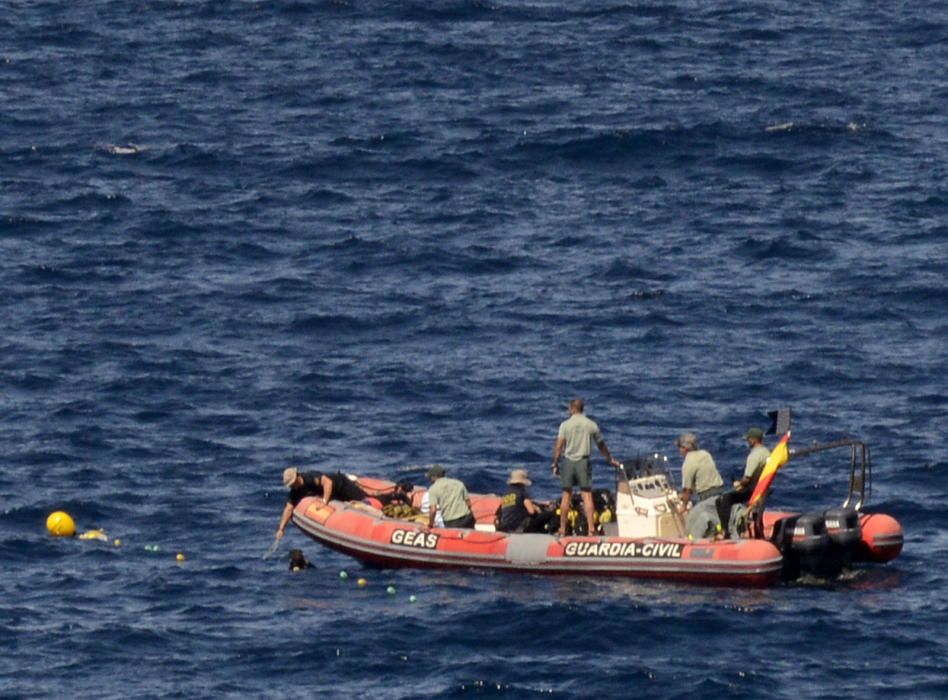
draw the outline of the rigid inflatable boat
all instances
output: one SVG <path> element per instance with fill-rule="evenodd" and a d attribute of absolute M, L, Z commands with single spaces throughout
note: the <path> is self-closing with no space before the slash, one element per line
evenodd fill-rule
<path fill-rule="evenodd" d="M 294 510 L 293 521 L 306 535 L 331 548 L 371 564 L 387 567 L 490 569 L 515 573 L 636 577 L 721 585 L 768 586 L 781 579 L 784 557 L 771 542 L 756 539 L 691 541 L 684 535 L 683 524 L 666 501 L 669 493 L 674 493 L 665 476 L 651 476 L 647 488 L 655 494 L 657 502 L 644 508 L 648 514 L 636 514 L 629 494 L 620 493 L 616 504 L 618 522 L 602 526 L 608 534 L 593 536 L 558 536 L 547 534 L 497 532 L 493 524 L 501 501 L 496 495 L 470 495 L 477 524 L 474 529 L 430 528 L 417 521 L 389 518 L 373 505 L 361 502 L 324 502 L 317 497 L 304 498 Z M 375 479 L 358 478 L 358 484 L 368 493 L 383 494 L 395 485 Z M 626 505 L 640 522 L 635 535 L 622 535 Z M 418 503 L 419 489 L 411 494 Z M 644 532 L 649 524 L 652 533 Z"/>
<path fill-rule="evenodd" d="M 494 495 L 470 495 L 477 526 L 471 529 L 427 528 L 426 518 L 404 519 L 386 516 L 375 497 L 363 502 L 324 502 L 316 497 L 303 498 L 293 511 L 293 522 L 316 542 L 370 564 L 381 566 L 447 569 L 488 569 L 514 573 L 627 577 L 703 584 L 762 587 L 805 574 L 830 577 L 859 562 L 888 562 L 900 553 L 903 541 L 901 526 L 892 516 L 861 512 L 869 478 L 868 449 L 860 441 L 846 440 L 787 453 L 788 430 L 772 455 L 745 510 L 732 511 L 733 532 L 741 534 L 737 539 L 724 540 L 694 535 L 692 518 L 680 514 L 678 494 L 667 473 L 668 457 L 655 454 L 626 461 L 618 471 L 610 512 L 602 514 L 598 533 L 592 536 L 496 532 L 495 521 L 501 499 Z M 843 506 L 805 513 L 763 511 L 773 478 L 780 466 L 778 452 L 787 458 L 843 446 L 851 447 L 849 494 Z M 395 490 L 394 482 L 350 475 L 369 495 L 382 496 Z M 425 489 L 416 488 L 411 492 L 412 506 L 421 506 Z M 704 531 L 713 535 L 713 523 Z"/>

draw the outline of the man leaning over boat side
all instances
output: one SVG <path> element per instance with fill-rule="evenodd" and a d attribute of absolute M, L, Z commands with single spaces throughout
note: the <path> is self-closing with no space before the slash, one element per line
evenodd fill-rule
<path fill-rule="evenodd" d="M 300 472 L 296 467 L 289 467 L 283 471 L 283 484 L 289 489 L 288 500 L 283 512 L 276 535 L 277 539 L 282 538 L 295 506 L 305 497 L 315 496 L 320 497 L 327 503 L 334 498 L 341 501 L 360 501 L 366 497 L 365 493 L 356 483 L 340 472 L 329 474 L 317 471 Z"/>
<path fill-rule="evenodd" d="M 618 467 L 620 463 L 612 457 L 596 423 L 584 415 L 584 401 L 580 398 L 575 398 L 570 401 L 568 406 L 570 417 L 560 424 L 553 454 L 552 471 L 560 476 L 562 491 L 559 536 L 565 536 L 574 487 L 579 487 L 587 522 L 588 532 L 591 536 L 595 532 L 594 509 L 592 494 L 591 446 L 594 441 L 600 452 L 611 465 Z"/>
<path fill-rule="evenodd" d="M 434 527 L 436 522 L 437 514 L 441 513 L 445 528 L 474 528 L 476 523 L 472 510 L 470 498 L 465 485 L 459 480 L 447 477 L 446 471 L 442 465 L 435 464 L 427 471 L 427 476 L 432 480 L 432 484 L 428 491 L 429 499 L 429 516 L 428 527 Z"/>

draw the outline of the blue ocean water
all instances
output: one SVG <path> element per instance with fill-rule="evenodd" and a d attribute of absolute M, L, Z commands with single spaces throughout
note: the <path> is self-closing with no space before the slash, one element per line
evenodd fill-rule
<path fill-rule="evenodd" d="M 911 698 L 948 696 L 945 527 L 948 301 L 948 83 L 948 4 L 579 1 L 575 2 L 154 0 L 150 2 L 18 0 L 0 6 L 0 430 L 5 455 L 0 476 L 0 697 L 636 697 Z M 615 454 L 669 451 L 680 431 L 695 431 L 726 473 L 742 466 L 742 432 L 778 406 L 793 406 L 796 445 L 853 435 L 871 444 L 874 465 L 871 507 L 897 516 L 907 533 L 902 557 L 839 582 L 784 585 L 765 591 L 707 589 L 658 583 L 366 569 L 291 532 L 278 555 L 265 560 L 285 498 L 279 473 L 289 464 L 420 480 L 426 464 L 442 462 L 474 491 L 497 491 L 513 465 L 531 469 L 537 498 L 556 496 L 547 465 L 566 399 L 581 394 Z M 788 508 L 828 507 L 843 500 L 847 467 L 838 457 L 793 461 L 779 476 L 771 503 Z M 71 512 L 81 531 L 102 527 L 110 542 L 52 539 L 44 531 L 47 514 Z M 293 575 L 283 557 L 289 547 L 302 547 L 316 567 Z M 608 468 L 598 462 L 596 485 L 609 486 Z"/>

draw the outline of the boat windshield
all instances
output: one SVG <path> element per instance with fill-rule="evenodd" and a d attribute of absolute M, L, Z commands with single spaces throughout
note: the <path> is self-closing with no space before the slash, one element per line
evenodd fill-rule
<path fill-rule="evenodd" d="M 666 476 L 671 482 L 671 476 L 668 469 L 669 459 L 667 455 L 656 453 L 647 454 L 634 456 L 621 462 L 620 468 L 616 473 L 617 489 L 618 493 L 629 493 L 629 482 L 643 477 L 654 476 Z"/>

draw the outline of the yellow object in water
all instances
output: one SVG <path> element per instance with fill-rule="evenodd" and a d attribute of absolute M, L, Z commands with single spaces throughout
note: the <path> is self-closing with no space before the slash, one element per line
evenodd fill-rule
<path fill-rule="evenodd" d="M 63 511 L 56 511 L 48 516 L 46 523 L 47 529 L 50 534 L 54 536 L 58 536 L 69 537 L 75 535 L 76 531 L 75 523 L 69 514 Z"/>
<path fill-rule="evenodd" d="M 363 578 L 359 578 L 356 584 L 360 587 L 365 587 L 367 584 L 367 580 Z"/>
<path fill-rule="evenodd" d="M 118 538 L 116 538 L 113 543 L 115 547 L 120 547 L 122 543 L 120 539 Z"/>
<path fill-rule="evenodd" d="M 99 528 L 99 529 L 90 530 L 83 533 L 79 535 L 79 539 L 88 540 L 94 539 L 104 541 L 108 541 L 108 538 L 105 533 L 103 529 Z"/>
<path fill-rule="evenodd" d="M 184 554 L 179 552 L 176 557 L 177 561 L 182 562 L 186 559 Z"/>

